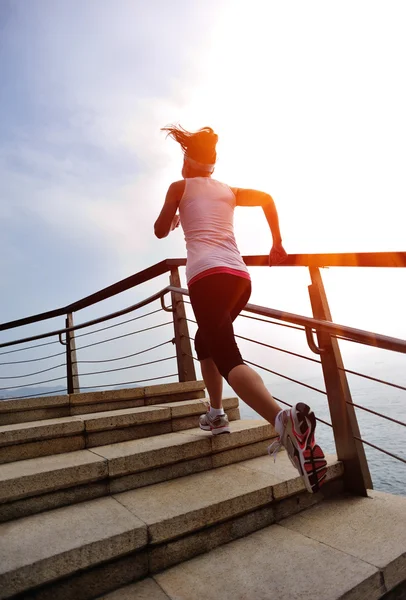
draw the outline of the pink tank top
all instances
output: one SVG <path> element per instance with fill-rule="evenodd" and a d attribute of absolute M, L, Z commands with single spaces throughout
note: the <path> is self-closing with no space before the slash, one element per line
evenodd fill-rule
<path fill-rule="evenodd" d="M 187 251 L 186 277 L 188 285 L 209 274 L 220 272 L 227 272 L 250 279 L 248 270 L 240 254 L 235 240 L 233 223 L 236 198 L 229 186 L 209 177 L 185 178 L 185 189 L 179 207 L 181 224 L 184 231 Z"/>

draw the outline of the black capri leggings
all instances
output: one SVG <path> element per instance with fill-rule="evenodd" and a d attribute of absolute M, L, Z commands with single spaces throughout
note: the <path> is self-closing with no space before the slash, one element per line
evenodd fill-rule
<path fill-rule="evenodd" d="M 244 363 L 234 337 L 233 322 L 247 303 L 251 293 L 251 283 L 249 279 L 225 273 L 219 273 L 206 276 L 193 283 L 189 289 L 190 299 L 198 325 L 198 329 L 195 336 L 195 350 L 200 361 L 208 358 L 212 358 L 222 376 L 228 381 L 228 374 L 236 366 Z"/>

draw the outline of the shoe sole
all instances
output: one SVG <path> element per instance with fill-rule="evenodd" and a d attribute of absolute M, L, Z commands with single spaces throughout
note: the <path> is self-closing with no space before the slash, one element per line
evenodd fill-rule
<path fill-rule="evenodd" d="M 294 425 L 302 435 L 307 435 L 306 442 L 306 447 L 302 449 L 297 444 L 297 439 L 294 444 L 289 436 L 293 449 L 293 458 L 288 451 L 288 455 L 293 465 L 298 469 L 302 476 L 307 490 L 311 493 L 317 492 L 323 484 L 327 473 L 327 463 L 323 452 L 319 445 L 316 445 L 314 441 L 314 434 L 316 426 L 316 419 L 314 414 L 310 407 L 303 403 L 296 404 L 296 412 L 294 420 Z"/>
<path fill-rule="evenodd" d="M 200 429 L 204 430 L 205 431 L 210 431 L 211 429 L 211 427 L 209 426 L 204 426 L 199 424 Z"/>
<path fill-rule="evenodd" d="M 230 427 L 228 426 L 213 428 L 209 426 L 205 426 L 199 425 L 200 429 L 204 430 L 205 431 L 211 431 L 213 435 L 217 435 L 225 433 L 231 433 Z"/>

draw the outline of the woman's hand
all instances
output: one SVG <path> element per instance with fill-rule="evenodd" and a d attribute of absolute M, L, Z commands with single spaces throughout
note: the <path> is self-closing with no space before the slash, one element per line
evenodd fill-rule
<path fill-rule="evenodd" d="M 170 231 L 172 231 L 178 227 L 179 227 L 180 223 L 180 219 L 179 214 L 175 214 L 174 218 L 173 219 L 171 224 Z"/>
<path fill-rule="evenodd" d="M 288 255 L 282 245 L 283 244 L 274 244 L 270 252 L 269 259 L 269 266 L 275 266 L 280 264 L 284 262 L 286 259 Z"/>

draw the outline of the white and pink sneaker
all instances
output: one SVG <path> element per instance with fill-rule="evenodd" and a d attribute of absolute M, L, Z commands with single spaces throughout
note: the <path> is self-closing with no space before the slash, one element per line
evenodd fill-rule
<path fill-rule="evenodd" d="M 280 438 L 268 448 L 268 453 L 276 457 L 276 453 L 284 446 L 293 465 L 299 472 L 303 478 L 307 490 L 311 493 L 317 492 L 323 483 L 327 473 L 327 463 L 323 451 L 315 442 L 314 434 L 316 426 L 316 419 L 314 414 L 310 407 L 304 403 L 297 403 L 292 408 L 281 411 L 277 416 L 275 424 L 275 428 Z"/>
<path fill-rule="evenodd" d="M 203 430 L 207 431 L 211 431 L 213 435 L 216 435 L 224 433 L 230 433 L 230 427 L 228 418 L 225 413 L 213 416 L 210 413 L 210 405 L 206 401 L 205 404 L 207 408 L 207 412 L 199 417 L 199 427 Z"/>

